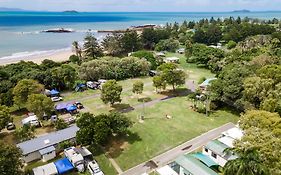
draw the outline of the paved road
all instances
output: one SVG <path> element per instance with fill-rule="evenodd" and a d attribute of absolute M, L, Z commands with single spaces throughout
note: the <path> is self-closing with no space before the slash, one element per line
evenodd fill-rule
<path fill-rule="evenodd" d="M 227 124 L 212 130 L 199 136 L 176 147 L 166 152 L 151 159 L 152 160 L 160 167 L 165 165 L 171 162 L 177 158 L 179 156 L 194 151 L 199 148 L 203 146 L 208 142 L 220 136 L 222 132 L 234 127 L 235 125 L 232 123 L 227 123 Z M 122 175 L 140 175 L 143 173 L 148 173 L 154 170 L 147 166 L 147 162 L 145 162 L 132 168 L 128 170 L 121 174 Z"/>

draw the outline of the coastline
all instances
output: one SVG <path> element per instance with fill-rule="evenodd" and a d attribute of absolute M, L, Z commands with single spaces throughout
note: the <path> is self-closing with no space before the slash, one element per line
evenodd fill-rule
<path fill-rule="evenodd" d="M 3 66 L 8 64 L 17 63 L 21 61 L 31 61 L 38 64 L 41 64 L 43 60 L 47 59 L 52 60 L 56 62 L 58 62 L 67 61 L 72 54 L 75 54 L 70 50 L 72 49 L 63 49 L 65 50 L 61 50 L 49 53 L 48 52 L 34 55 L 28 56 L 21 56 L 14 58 L 4 58 L 6 59 L 0 58 L 0 66 Z"/>

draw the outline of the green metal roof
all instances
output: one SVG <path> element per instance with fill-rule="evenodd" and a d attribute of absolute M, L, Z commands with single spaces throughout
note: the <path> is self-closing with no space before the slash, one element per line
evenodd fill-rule
<path fill-rule="evenodd" d="M 190 155 L 196 158 L 201 161 L 209 167 L 216 166 L 218 166 L 218 164 L 216 163 L 211 159 L 207 156 L 201 153 L 197 153 Z"/>
<path fill-rule="evenodd" d="M 213 140 L 209 142 L 208 142 L 206 146 L 205 147 L 217 154 L 221 156 L 225 155 L 224 154 L 224 150 L 230 147 L 228 147 L 228 146 L 224 144 L 217 140 Z"/>
<path fill-rule="evenodd" d="M 198 160 L 192 156 L 190 155 L 185 155 L 177 158 L 175 162 L 187 171 L 194 175 L 218 175 L 217 173 L 206 166 Z"/>

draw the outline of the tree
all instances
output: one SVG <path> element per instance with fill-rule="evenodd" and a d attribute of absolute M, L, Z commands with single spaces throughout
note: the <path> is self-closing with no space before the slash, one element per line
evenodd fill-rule
<path fill-rule="evenodd" d="M 28 100 L 27 101 L 26 106 L 28 110 L 35 113 L 38 117 L 42 119 L 44 115 L 45 114 L 46 114 L 50 115 L 52 110 L 54 109 L 54 104 L 50 98 L 45 95 L 41 94 L 32 94 L 28 96 Z"/>
<path fill-rule="evenodd" d="M 136 81 L 133 85 L 133 89 L 132 92 L 137 94 L 141 94 L 143 92 L 144 84 L 144 83 L 140 81 Z"/>
<path fill-rule="evenodd" d="M 177 66 L 175 64 L 169 63 L 165 63 L 158 67 L 158 71 L 161 71 L 160 77 L 161 75 L 163 81 L 164 80 L 168 85 L 172 85 L 174 91 L 175 91 L 175 87 L 181 85 L 185 84 L 185 81 L 186 75 L 184 71 L 177 69 Z"/>
<path fill-rule="evenodd" d="M 71 55 L 69 58 L 69 62 L 70 61 L 73 63 L 79 63 L 80 61 L 79 57 L 75 55 Z"/>
<path fill-rule="evenodd" d="M 155 49 L 157 51 L 164 51 L 175 52 L 176 50 L 180 45 L 179 41 L 177 40 L 172 39 L 168 39 L 166 40 L 162 40 L 158 43 L 156 44 Z"/>
<path fill-rule="evenodd" d="M 8 107 L 5 106 L 1 106 L 0 104 L 0 131 L 5 128 L 10 121 L 11 121 L 11 117 L 10 112 Z"/>
<path fill-rule="evenodd" d="M 16 147 L 12 145 L 5 143 L 2 141 L 0 141 L 0 174 L 3 175 L 22 175 L 23 173 L 21 169 L 23 165 L 21 160 L 19 158 L 22 156 L 20 151 L 19 148 Z"/>
<path fill-rule="evenodd" d="M 38 83 L 37 81 L 29 79 L 24 79 L 20 81 L 16 85 L 13 90 L 14 100 L 15 104 L 16 104 L 20 107 L 21 107 L 26 104 L 27 100 L 29 95 L 34 94 L 38 94 L 42 92 L 43 92 L 44 86 Z"/>
<path fill-rule="evenodd" d="M 23 127 L 21 128 L 17 128 L 15 132 L 15 135 L 18 141 L 19 140 L 21 142 L 28 140 L 29 140 L 35 137 L 34 133 L 35 129 L 34 126 L 27 125 L 23 125 Z"/>
<path fill-rule="evenodd" d="M 85 56 L 90 58 L 94 59 L 98 57 L 102 56 L 102 52 L 100 48 L 99 43 L 98 44 L 97 40 L 92 34 L 88 33 L 84 39 L 83 52 Z"/>
<path fill-rule="evenodd" d="M 238 158 L 231 160 L 227 162 L 224 168 L 224 175 L 268 175 L 268 171 L 267 168 L 262 161 L 256 149 L 240 150 L 234 149 L 234 151 L 238 156 Z"/>
<path fill-rule="evenodd" d="M 55 125 L 56 130 L 60 130 L 64 129 L 68 127 L 68 124 L 63 121 L 65 120 L 59 119 L 54 123 Z"/>
<path fill-rule="evenodd" d="M 74 41 L 72 44 L 73 49 L 75 52 L 76 56 L 80 59 L 82 56 L 82 51 L 81 47 L 78 42 L 79 41 Z"/>
<path fill-rule="evenodd" d="M 102 114 L 95 116 L 92 115 L 94 114 L 86 113 L 82 113 L 77 122 L 77 126 L 81 129 L 77 132 L 76 136 L 78 143 L 80 143 L 84 145 L 98 145 L 102 144 L 103 145 L 107 143 L 109 139 L 114 135 L 112 134 L 118 135 L 123 134 L 127 132 L 129 127 L 132 125 L 131 121 L 123 115 L 118 113 Z"/>
<path fill-rule="evenodd" d="M 128 53 L 129 52 L 133 52 L 140 49 L 141 47 L 141 45 L 140 40 L 136 31 L 128 31 L 122 36 L 121 41 L 122 47 L 124 50 L 124 51 Z"/>
<path fill-rule="evenodd" d="M 120 56 L 124 53 L 124 49 L 122 47 L 121 38 L 122 40 L 122 36 L 123 35 L 115 33 L 117 34 L 108 35 L 103 39 L 102 44 L 103 47 L 105 51 L 108 55 L 115 56 Z"/>
<path fill-rule="evenodd" d="M 239 126 L 244 131 L 244 135 L 241 140 L 237 141 L 235 144 L 235 148 L 241 151 L 255 149 L 260 159 L 264 166 L 268 168 L 269 172 L 268 174 L 277 175 L 281 173 L 281 154 L 279 150 L 281 149 L 281 139 L 277 139 L 281 137 L 281 119 L 279 114 L 265 111 L 250 110 L 240 117 Z"/>
<path fill-rule="evenodd" d="M 53 88 L 56 88 L 60 90 L 67 89 L 72 89 L 74 85 L 76 80 L 77 74 L 75 69 L 69 65 L 63 65 L 60 67 L 58 67 L 51 70 L 51 74 L 53 81 L 53 85 L 52 83 Z"/>
<path fill-rule="evenodd" d="M 227 45 L 228 50 L 229 49 L 232 49 L 236 47 L 237 43 L 234 41 L 230 40 Z"/>
<path fill-rule="evenodd" d="M 110 103 L 111 107 L 114 103 L 118 102 L 121 102 L 122 100 L 121 101 L 122 86 L 118 85 L 117 81 L 115 80 L 108 80 L 102 87 L 101 98 L 102 100 L 105 104 Z"/>
<path fill-rule="evenodd" d="M 166 88 L 166 82 L 163 78 L 162 76 L 154 76 L 153 79 L 153 85 L 156 89 L 157 92 L 159 90 L 157 89 L 161 89 L 165 90 Z"/>
<path fill-rule="evenodd" d="M 152 52 L 147 51 L 143 50 L 139 51 L 137 51 L 132 54 L 131 56 L 140 58 L 144 58 L 151 63 L 151 69 L 155 70 L 159 64 L 154 56 Z"/>

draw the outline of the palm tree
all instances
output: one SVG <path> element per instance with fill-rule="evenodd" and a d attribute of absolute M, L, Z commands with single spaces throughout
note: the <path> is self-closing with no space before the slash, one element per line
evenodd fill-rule
<path fill-rule="evenodd" d="M 80 46 L 78 42 L 76 41 L 75 40 L 72 44 L 74 50 L 76 54 L 76 57 L 77 55 L 80 59 L 81 57 L 81 55 L 82 51 Z"/>
<path fill-rule="evenodd" d="M 245 150 L 235 149 L 230 150 L 238 155 L 238 158 L 227 162 L 224 168 L 224 175 L 269 175 L 267 167 L 264 166 L 262 161 L 256 149 L 254 148 L 252 148 L 250 149 Z"/>

